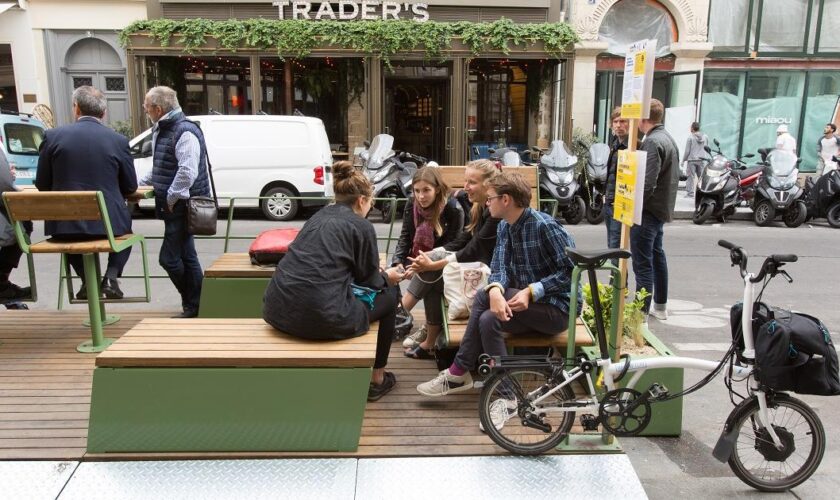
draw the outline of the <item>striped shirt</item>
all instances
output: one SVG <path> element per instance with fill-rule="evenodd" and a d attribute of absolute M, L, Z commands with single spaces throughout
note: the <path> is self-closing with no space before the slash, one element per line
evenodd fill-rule
<path fill-rule="evenodd" d="M 575 247 L 574 240 L 558 222 L 545 213 L 527 208 L 513 225 L 504 220 L 499 223 L 497 239 L 491 263 L 490 283 L 520 289 L 531 287 L 534 301 L 554 305 L 567 314 L 569 311 L 571 276 L 574 265 L 565 252 L 566 247 Z"/>
<path fill-rule="evenodd" d="M 190 199 L 190 190 L 197 177 L 201 151 L 199 139 L 191 132 L 182 133 L 176 145 L 175 155 L 179 166 L 172 183 L 167 192 L 167 203 L 171 208 L 179 199 Z M 158 123 L 181 111 L 181 108 L 175 108 L 160 118 L 154 125 L 152 135 L 152 151 L 154 151 L 159 130 Z M 149 172 L 139 183 L 143 184 L 149 184 L 153 172 Z"/>

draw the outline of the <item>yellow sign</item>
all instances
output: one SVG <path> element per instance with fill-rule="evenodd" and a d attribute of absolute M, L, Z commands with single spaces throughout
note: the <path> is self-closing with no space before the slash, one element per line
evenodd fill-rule
<path fill-rule="evenodd" d="M 622 119 L 640 119 L 648 117 L 651 97 L 655 58 L 656 40 L 641 40 L 630 45 L 627 49 L 625 57 L 621 112 Z"/>
<path fill-rule="evenodd" d="M 634 71 L 634 76 L 642 76 L 645 74 L 646 64 L 645 65 L 646 57 L 646 52 L 642 51 L 635 54 Z"/>
<path fill-rule="evenodd" d="M 642 119 L 642 102 L 634 102 L 632 103 L 622 104 L 621 109 L 621 117 L 625 119 Z"/>
<path fill-rule="evenodd" d="M 642 151 L 631 152 L 624 150 L 619 152 L 617 165 L 614 207 L 614 219 L 628 226 L 641 223 L 641 212 L 643 200 L 644 182 L 644 175 L 646 160 L 646 153 Z"/>

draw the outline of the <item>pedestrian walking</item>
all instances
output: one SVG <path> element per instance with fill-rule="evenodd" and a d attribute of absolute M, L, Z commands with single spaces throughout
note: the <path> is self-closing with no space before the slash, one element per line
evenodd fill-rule
<path fill-rule="evenodd" d="M 175 317 L 184 318 L 197 317 L 203 274 L 197 255 L 194 238 L 187 230 L 186 211 L 186 201 L 193 196 L 211 196 L 207 164 L 207 150 L 203 134 L 197 124 L 187 119 L 180 107 L 176 92 L 169 87 L 159 86 L 149 90 L 144 99 L 144 110 L 154 124 L 152 133 L 153 167 L 151 173 L 142 180 L 142 184 L 151 184 L 154 188 L 156 217 L 164 221 L 164 236 L 158 261 L 166 271 L 181 296 L 182 302 L 182 313 Z"/>
<path fill-rule="evenodd" d="M 836 125 L 832 123 L 827 123 L 823 130 L 823 134 L 817 142 L 818 161 L 817 172 L 817 177 L 829 171 L 837 168 L 837 163 L 831 159 L 840 152 L 840 138 L 836 134 Z"/>
<path fill-rule="evenodd" d="M 641 224 L 632 226 L 630 234 L 632 261 L 637 291 L 643 288 L 652 293 L 653 307 L 651 312 L 651 297 L 646 298 L 643 312 L 652 314 L 658 320 L 667 320 L 668 278 L 667 261 L 663 245 L 664 231 L 664 224 L 672 221 L 679 179 L 679 152 L 673 137 L 666 131 L 662 123 L 664 116 L 664 106 L 658 99 L 651 99 L 649 118 L 640 120 L 639 129 L 645 136 L 640 148 L 647 153 L 645 172 L 644 195 Z"/>
<path fill-rule="evenodd" d="M 797 140 L 789 133 L 787 124 L 780 124 L 777 129 L 777 137 L 775 147 L 777 149 L 789 151 L 796 154 L 797 150 Z"/>
<path fill-rule="evenodd" d="M 690 127 L 691 135 L 687 138 L 683 159 L 686 169 L 686 197 L 694 197 L 695 193 L 705 162 L 708 160 L 709 156 L 705 149 L 708 145 L 708 137 L 700 131 L 700 124 L 697 122 L 693 122 Z"/>
<path fill-rule="evenodd" d="M 608 160 L 608 167 L 604 211 L 604 219 L 607 232 L 607 242 L 609 248 L 619 248 L 620 244 L 621 230 L 621 223 L 613 219 L 614 211 L 615 190 L 618 155 L 618 151 L 627 149 L 628 145 L 629 125 L 629 121 L 621 116 L 621 107 L 615 107 L 611 114 L 611 121 L 612 137 L 610 141 L 610 154 Z M 617 258 L 612 262 L 617 266 Z"/>

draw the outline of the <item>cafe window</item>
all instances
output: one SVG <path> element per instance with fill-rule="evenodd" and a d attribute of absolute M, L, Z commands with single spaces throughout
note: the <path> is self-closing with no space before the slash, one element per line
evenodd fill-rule
<path fill-rule="evenodd" d="M 468 84 L 467 119 L 468 142 L 471 148 L 475 147 L 480 151 L 478 156 L 486 157 L 486 149 L 490 147 L 509 146 L 521 151 L 527 149 L 528 125 L 527 75 L 528 64 L 537 65 L 540 61 L 519 61 L 476 59 L 470 63 L 470 74 Z M 471 158 L 477 156 L 472 152 Z"/>
<path fill-rule="evenodd" d="M 177 92 L 180 105 L 184 113 L 189 116 L 216 113 L 227 115 L 241 115 L 252 114 L 252 102 L 250 84 L 250 60 L 244 57 L 146 57 L 148 86 L 165 85 L 171 87 Z"/>
<path fill-rule="evenodd" d="M 0 44 L 0 75 L 4 75 L 0 80 L 0 108 L 17 113 L 18 111 L 17 92 L 15 84 L 15 79 L 13 62 L 11 48 L 10 44 Z"/>
<path fill-rule="evenodd" d="M 820 27 L 816 21 L 821 11 L 832 12 L 831 5 L 840 6 L 840 1 L 836 0 L 711 0 L 710 4 L 708 25 L 709 41 L 714 44 L 714 52 L 719 55 L 745 56 L 755 51 L 759 55 L 775 56 L 787 54 L 794 55 L 813 53 L 815 39 L 819 36 L 818 32 L 827 34 L 826 41 L 829 45 L 836 44 L 834 34 L 838 23 L 835 19 L 823 20 Z M 838 17 L 829 13 L 829 17 Z"/>
<path fill-rule="evenodd" d="M 799 152 L 802 159 L 803 170 L 811 171 L 811 166 L 816 167 L 817 161 L 816 142 L 822 133 L 824 126 L 828 123 L 840 124 L 840 116 L 838 116 L 838 100 L 840 100 L 840 72 L 828 71 L 810 72 L 808 82 L 807 97 L 803 124 L 802 139 L 798 138 L 800 143 Z"/>
<path fill-rule="evenodd" d="M 712 138 L 717 138 L 721 145 L 721 150 L 730 157 L 737 155 L 740 143 L 740 129 L 743 100 L 746 78 L 746 72 L 714 71 L 709 70 L 704 73 L 702 97 L 701 122 L 703 130 Z"/>
<path fill-rule="evenodd" d="M 840 39 L 837 35 L 840 31 L 840 0 L 822 0 L 819 15 L 819 37 L 816 50 L 819 52 L 834 53 L 840 53 Z"/>

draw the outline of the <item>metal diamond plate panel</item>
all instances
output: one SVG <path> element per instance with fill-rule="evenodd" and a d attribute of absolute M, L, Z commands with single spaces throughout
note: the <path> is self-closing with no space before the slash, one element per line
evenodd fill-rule
<path fill-rule="evenodd" d="M 194 499 L 272 499 L 283 498 L 306 499 L 354 499 L 357 460 L 353 459 L 302 460 L 243 460 L 197 461 L 119 462 L 82 463 L 61 494 L 60 500 L 164 499 L 169 500 Z"/>
<path fill-rule="evenodd" d="M 0 497 L 18 500 L 34 500 L 55 499 L 73 473 L 79 462 L 57 461 L 0 461 Z"/>
<path fill-rule="evenodd" d="M 600 498 L 647 499 L 646 494 L 628 458 L 624 455 L 567 455 L 561 456 L 526 457 L 469 457 L 384 459 L 360 460 L 357 481 L 356 500 L 409 499 L 427 500 L 437 498 L 450 498 L 462 500 L 497 498 L 543 498 L 562 499 Z"/>

